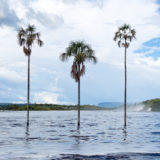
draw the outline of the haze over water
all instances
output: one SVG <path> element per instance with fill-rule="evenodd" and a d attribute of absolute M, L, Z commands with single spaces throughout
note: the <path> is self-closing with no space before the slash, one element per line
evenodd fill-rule
<path fill-rule="evenodd" d="M 74 159 L 74 154 L 81 154 L 80 158 L 87 158 L 84 156 L 90 156 L 91 159 L 100 159 L 106 156 L 110 159 L 118 160 L 131 159 L 149 159 L 160 159 L 160 112 L 128 112 L 128 126 L 126 130 L 123 130 L 123 112 L 101 111 L 81 111 L 81 126 L 80 130 L 77 130 L 77 111 L 32 111 L 30 114 L 30 127 L 26 129 L 26 112 L 21 111 L 17 112 L 11 111 L 12 112 L 6 111 L 0 113 L 0 160 L 5 160 L 13 159 L 20 160 L 48 160 L 68 157 L 68 159 Z M 92 157 L 94 155 L 101 155 L 100 157 L 96 156 Z"/>

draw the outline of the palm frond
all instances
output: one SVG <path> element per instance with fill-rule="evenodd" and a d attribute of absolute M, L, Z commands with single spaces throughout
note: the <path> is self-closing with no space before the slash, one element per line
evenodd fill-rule
<path fill-rule="evenodd" d="M 115 32 L 113 40 L 116 41 L 117 41 L 118 46 L 121 47 L 121 46 L 124 47 L 128 48 L 129 46 L 129 42 L 130 42 L 134 39 L 132 38 L 136 39 L 135 34 L 136 36 L 136 32 L 133 28 L 132 30 L 130 26 L 131 25 L 126 24 L 122 25 L 121 27 L 119 27 L 117 32 Z"/>
<path fill-rule="evenodd" d="M 26 56 L 32 55 L 31 54 L 31 49 L 27 48 L 24 46 L 23 49 L 24 52 Z"/>
<path fill-rule="evenodd" d="M 31 25 L 29 24 L 27 29 L 25 30 L 30 33 L 34 33 L 36 29 L 34 25 Z"/>
<path fill-rule="evenodd" d="M 29 35 L 27 38 L 26 44 L 28 45 L 26 46 L 32 46 L 36 38 L 35 35 Z"/>
<path fill-rule="evenodd" d="M 32 46 L 36 40 L 38 44 L 41 47 L 43 45 L 43 41 L 40 38 L 40 33 L 35 31 L 37 30 L 36 29 L 34 25 L 28 25 L 28 27 L 26 29 L 22 28 L 21 27 L 18 31 L 18 36 L 17 34 L 18 40 L 18 42 L 20 46 L 23 46 L 23 50 L 25 54 L 25 55 L 29 55 L 31 54 L 31 50 Z"/>
<path fill-rule="evenodd" d="M 84 62 L 86 57 L 86 55 L 82 53 L 79 53 L 75 56 L 74 61 L 80 64 Z"/>
<path fill-rule="evenodd" d="M 71 76 L 77 83 L 79 79 L 78 76 L 78 67 L 76 63 L 77 62 L 73 62 L 73 64 L 71 70 Z"/>
<path fill-rule="evenodd" d="M 121 47 L 121 40 L 120 40 L 117 42 L 119 47 Z"/>
<path fill-rule="evenodd" d="M 17 36 L 19 45 L 22 46 L 25 42 L 25 37 L 26 33 L 24 29 L 22 28 L 20 28 L 18 32 L 18 35 Z"/>
<path fill-rule="evenodd" d="M 37 42 L 40 47 L 44 45 L 43 41 L 39 39 L 37 39 Z"/>
<path fill-rule="evenodd" d="M 60 60 L 63 61 L 67 61 L 70 56 L 66 53 L 62 53 L 60 56 Z"/>
<path fill-rule="evenodd" d="M 136 36 L 136 32 L 135 29 L 132 29 L 131 32 L 133 38 L 136 39 L 135 34 Z"/>
<path fill-rule="evenodd" d="M 85 73 L 85 65 L 83 64 L 80 70 L 80 76 L 83 76 Z"/>
<path fill-rule="evenodd" d="M 40 39 L 40 34 L 41 36 L 40 32 L 38 32 L 36 33 L 37 39 Z"/>
<path fill-rule="evenodd" d="M 69 59 L 71 57 L 75 58 L 74 59 L 74 60 L 71 71 L 71 77 L 75 79 L 76 83 L 77 82 L 79 77 L 85 74 L 85 67 L 84 62 L 86 61 L 90 61 L 94 63 L 98 62 L 97 61 L 97 59 L 94 53 L 94 49 L 93 51 L 90 45 L 86 44 L 82 41 L 71 41 L 68 47 L 66 49 L 64 54 L 63 52 L 60 56 L 60 60 L 65 61 Z"/>
<path fill-rule="evenodd" d="M 130 44 L 126 42 L 127 43 L 122 43 L 122 45 L 124 48 L 128 48 Z"/>
<path fill-rule="evenodd" d="M 23 38 L 19 38 L 18 41 L 20 46 L 23 46 L 25 44 L 26 40 Z"/>
<path fill-rule="evenodd" d="M 118 29 L 124 31 L 125 31 L 129 29 L 130 31 L 130 25 L 129 24 L 125 24 Z"/>
<path fill-rule="evenodd" d="M 129 40 L 131 42 L 133 38 L 131 35 L 127 35 L 129 36 L 126 36 L 126 40 Z"/>
<path fill-rule="evenodd" d="M 98 60 L 97 59 L 94 55 L 89 55 L 91 56 L 87 56 L 86 59 L 87 61 L 92 62 L 95 64 L 96 64 Z"/>

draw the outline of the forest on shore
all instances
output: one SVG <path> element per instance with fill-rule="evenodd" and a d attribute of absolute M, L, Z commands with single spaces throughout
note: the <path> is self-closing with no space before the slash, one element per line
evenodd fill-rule
<path fill-rule="evenodd" d="M 67 105 L 51 104 L 30 104 L 30 110 L 35 111 L 33 110 L 42 111 L 58 110 L 77 110 L 77 105 Z M 25 104 L 7 104 L 3 103 L 5 104 L 0 104 L 0 110 L 8 110 L 23 111 L 27 110 L 27 105 Z M 81 110 L 103 110 L 107 108 L 97 106 L 95 105 L 81 105 Z"/>
<path fill-rule="evenodd" d="M 38 104 L 34 103 L 36 104 L 30 104 L 30 110 L 34 111 L 43 111 L 60 110 L 77 110 L 78 106 L 76 105 L 70 105 L 52 104 Z M 143 109 L 140 111 L 160 111 L 160 99 L 158 98 L 154 99 L 148 100 L 138 103 L 132 104 L 128 104 L 128 107 L 132 107 L 140 105 L 144 105 Z M 27 110 L 27 104 L 20 104 L 4 103 L 0 103 L 0 110 L 8 110 L 19 111 L 23 111 Z M 115 106 L 115 109 L 113 106 L 109 107 L 106 107 L 94 105 L 81 105 L 81 110 L 115 110 L 119 108 L 123 108 L 123 107 L 122 103 L 119 107 Z"/>

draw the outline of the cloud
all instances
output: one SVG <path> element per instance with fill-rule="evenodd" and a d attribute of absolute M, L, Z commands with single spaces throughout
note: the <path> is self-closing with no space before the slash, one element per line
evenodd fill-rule
<path fill-rule="evenodd" d="M 40 24 L 46 27 L 50 27 L 51 29 L 55 29 L 60 27 L 60 26 L 64 24 L 64 21 L 62 17 L 54 14 L 49 14 L 41 12 L 34 13 L 33 11 L 33 15 L 29 14 L 28 16 L 31 16 L 39 22 L 42 23 Z"/>
<path fill-rule="evenodd" d="M 58 100 L 59 95 L 57 94 L 47 92 L 43 91 L 45 92 L 36 93 L 34 94 L 33 101 L 36 102 L 41 103 L 54 104 L 58 104 L 59 103 Z"/>
<path fill-rule="evenodd" d="M 41 31 L 41 37 L 45 44 L 42 48 L 38 48 L 35 44 L 31 57 L 31 101 L 38 101 L 47 103 L 51 102 L 60 103 L 64 102 L 77 103 L 77 84 L 70 77 L 70 72 L 72 61 L 63 64 L 59 59 L 59 55 L 64 52 L 70 41 L 75 40 L 83 40 L 91 45 L 95 52 L 98 59 L 98 64 L 94 65 L 86 64 L 86 75 L 82 78 L 81 91 L 81 99 L 82 104 L 87 103 L 95 104 L 105 100 L 112 101 L 123 101 L 123 87 L 124 83 L 123 75 L 124 49 L 118 47 L 113 40 L 113 36 L 118 27 L 124 23 L 129 23 L 137 32 L 137 40 L 132 42 L 127 52 L 128 76 L 128 101 L 137 101 L 149 98 L 158 97 L 159 93 L 160 65 L 160 60 L 158 55 L 159 49 L 158 45 L 159 41 L 154 41 L 155 37 L 160 37 L 160 24 L 159 20 L 160 16 L 159 10 L 159 3 L 154 0 L 136 0 L 132 1 L 128 0 L 65 0 L 30 0 L 26 1 L 10 0 L 5 1 L 1 1 L 0 16 L 1 21 L 0 30 L 0 59 L 3 65 L 0 71 L 1 84 L 4 86 L 1 93 L 3 98 L 14 101 L 22 101 L 26 98 L 27 59 L 24 55 L 21 47 L 18 47 L 16 26 L 26 26 L 28 23 L 35 24 L 37 31 Z M 157 44 L 156 46 L 150 45 L 150 43 Z M 136 52 L 140 53 L 142 54 L 134 54 Z"/>
<path fill-rule="evenodd" d="M 18 24 L 20 21 L 15 12 L 13 11 L 15 10 L 10 9 L 8 3 L 9 2 L 5 0 L 1 0 L 0 3 L 0 7 L 1 5 L 0 10 L 0 25 L 6 25 L 12 27 L 17 28 Z"/>
<path fill-rule="evenodd" d="M 4 25 L 8 26 L 13 27 L 17 30 L 20 25 L 24 24 L 28 24 L 28 23 L 37 21 L 38 22 L 43 26 L 43 25 L 49 27 L 53 29 L 57 28 L 63 24 L 64 22 L 62 17 L 55 14 L 49 14 L 42 11 L 37 12 L 30 7 L 29 6 L 29 5 L 31 1 L 25 2 L 25 1 L 7 0 L 8 1 L 2 0 L 0 3 L 0 25 Z"/>
<path fill-rule="evenodd" d="M 43 91 L 42 92 L 34 93 L 32 100 L 32 103 L 36 103 L 51 104 L 74 104 L 71 102 L 65 101 L 61 100 L 63 101 L 58 100 L 63 96 L 60 94 L 52 92 L 54 93 L 51 92 Z"/>

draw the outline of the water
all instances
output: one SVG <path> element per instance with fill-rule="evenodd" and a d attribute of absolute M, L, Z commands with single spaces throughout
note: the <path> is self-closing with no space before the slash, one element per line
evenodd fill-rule
<path fill-rule="evenodd" d="M 12 112 L 7 111 L 5 112 L 0 112 L 0 160 L 49 160 L 72 159 L 99 160 L 103 159 L 112 160 L 151 160 L 160 160 L 160 112 L 128 112 L 128 126 L 126 130 L 123 130 L 123 112 L 103 111 L 81 111 L 81 126 L 80 130 L 77 130 L 77 111 L 34 111 L 30 112 L 30 127 L 26 129 L 26 112 L 21 111 L 17 112 L 12 111 Z"/>

